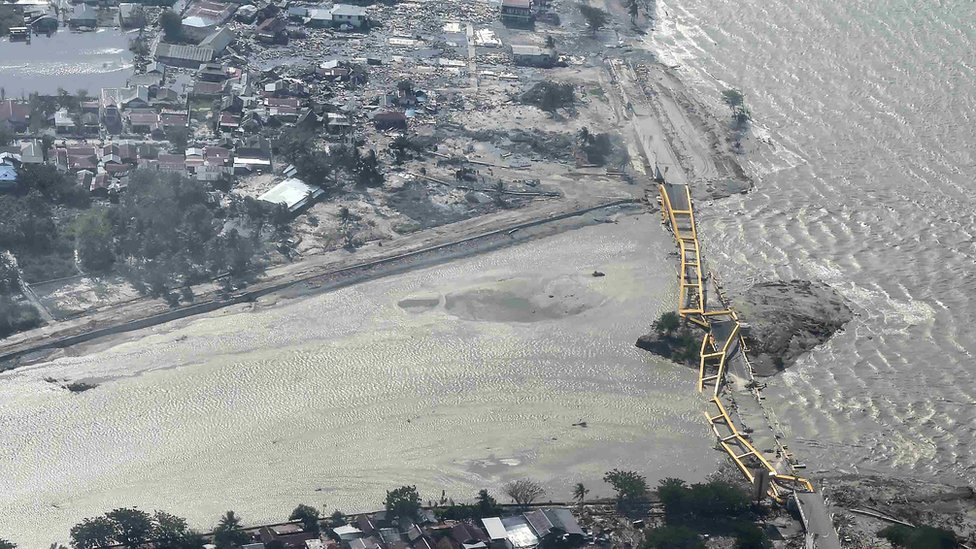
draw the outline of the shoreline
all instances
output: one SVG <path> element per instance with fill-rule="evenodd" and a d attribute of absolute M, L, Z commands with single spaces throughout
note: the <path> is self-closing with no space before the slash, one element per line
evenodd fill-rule
<path fill-rule="evenodd" d="M 432 228 L 434 232 L 467 222 L 486 223 L 485 230 L 459 239 L 444 240 L 435 238 L 429 245 L 416 248 L 407 247 L 399 253 L 369 257 L 364 261 L 338 261 L 315 270 L 314 260 L 322 257 L 313 257 L 280 267 L 290 270 L 307 267 L 314 272 L 283 273 L 266 278 L 250 286 L 248 290 L 223 298 L 215 292 L 201 293 L 193 304 L 156 312 L 132 311 L 129 319 L 95 328 L 93 324 L 98 316 L 110 313 L 113 318 L 126 314 L 127 307 L 161 304 L 161 300 L 145 297 L 91 314 L 14 335 L 8 339 L 23 339 L 0 348 L 0 372 L 47 359 L 50 353 L 88 342 L 219 310 L 231 306 L 255 301 L 268 295 L 279 294 L 296 298 L 320 293 L 517 244 L 526 241 L 601 222 L 596 216 L 603 210 L 642 208 L 638 198 L 621 198 L 580 208 L 560 211 L 519 212 L 527 208 L 510 211 L 528 214 L 516 217 L 520 222 L 506 223 L 483 216 L 448 225 Z M 35 333 L 65 325 L 64 331 L 53 334 Z M 79 320 L 88 320 L 79 326 Z M 28 356 L 37 353 L 43 356 Z"/>
<path fill-rule="evenodd" d="M 648 316 L 671 303 L 675 289 L 670 270 L 657 268 L 668 244 L 654 214 L 624 214 L 617 223 L 599 223 L 458 261 L 323 294 L 261 307 L 238 307 L 141 332 L 127 342 L 7 373 L 2 407 L 10 425 L 0 463 L 16 464 L 21 439 L 53 440 L 31 463 L 16 466 L 9 490 L 12 502 L 22 501 L 3 522 L 21 527 L 25 541 L 44 524 L 69 526 L 92 512 L 127 505 L 175 510 L 188 494 L 210 494 L 184 513 L 202 528 L 229 504 L 251 522 L 272 518 L 296 501 L 325 501 L 344 510 L 365 509 L 389 488 L 407 482 L 432 495 L 444 489 L 455 497 L 522 477 L 538 479 L 557 500 L 578 480 L 592 486 L 595 497 L 607 493 L 599 479 L 616 466 L 644 472 L 652 483 L 674 475 L 701 482 L 723 462 L 700 421 L 696 397 L 687 390 L 688 374 L 679 368 L 643 354 L 630 345 Z M 99 387 L 76 395 L 45 381 L 47 377 L 98 382 Z M 348 459 L 344 447 L 373 447 L 368 459 Z M 74 473 L 65 462 L 93 463 L 93 467 Z M 468 318 L 475 305 L 481 318 Z"/>

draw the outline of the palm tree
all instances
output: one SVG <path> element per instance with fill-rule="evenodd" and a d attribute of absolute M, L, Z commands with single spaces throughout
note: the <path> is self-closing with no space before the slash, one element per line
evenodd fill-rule
<path fill-rule="evenodd" d="M 233 511 L 229 511 L 219 520 L 217 528 L 214 531 L 214 541 L 218 549 L 228 549 L 246 544 L 250 541 L 250 536 L 241 529 L 241 520 Z"/>
<path fill-rule="evenodd" d="M 582 483 L 577 483 L 574 489 L 573 496 L 576 501 L 577 501 L 578 505 L 582 506 L 589 491 Z"/>

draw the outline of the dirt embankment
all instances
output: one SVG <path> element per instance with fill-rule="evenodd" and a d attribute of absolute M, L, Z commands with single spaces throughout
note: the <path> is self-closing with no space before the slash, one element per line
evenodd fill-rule
<path fill-rule="evenodd" d="M 799 280 L 757 283 L 733 301 L 745 324 L 744 336 L 757 374 L 768 376 L 777 373 L 794 364 L 802 354 L 825 342 L 853 318 L 853 313 L 845 300 L 832 288 L 824 283 Z"/>
<path fill-rule="evenodd" d="M 926 525 L 950 530 L 970 547 L 976 545 L 976 493 L 970 486 L 956 486 L 918 480 L 878 476 L 847 475 L 826 479 L 826 490 L 837 513 L 836 523 L 842 536 L 848 543 L 848 547 L 858 549 L 880 547 L 876 532 L 894 523 L 877 517 L 879 515 L 914 525 Z"/>

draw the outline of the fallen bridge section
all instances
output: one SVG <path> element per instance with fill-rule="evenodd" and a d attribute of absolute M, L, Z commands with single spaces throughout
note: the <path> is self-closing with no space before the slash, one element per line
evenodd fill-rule
<path fill-rule="evenodd" d="M 799 508 L 811 546 L 823 549 L 840 549 L 840 544 L 824 499 L 809 480 L 795 475 L 792 457 L 773 430 L 773 424 L 760 403 L 761 398 L 755 388 L 738 317 L 713 280 L 717 305 L 710 307 L 706 297 L 706 288 L 701 249 L 695 221 L 693 204 L 688 186 L 664 183 L 659 186 L 663 221 L 675 237 L 680 259 L 678 312 L 682 318 L 706 329 L 701 345 L 698 391 L 710 393 L 706 418 L 721 447 L 748 481 L 763 488 L 769 497 L 784 505 L 791 497 Z M 766 424 L 769 428 L 744 434 L 728 409 L 735 404 L 731 396 L 734 392 L 745 396 L 750 418 Z M 728 376 L 734 377 L 736 389 L 727 395 L 727 402 L 722 401 L 723 385 Z M 775 448 L 775 456 L 767 456 L 754 445 L 753 438 L 761 438 L 763 448 Z"/>

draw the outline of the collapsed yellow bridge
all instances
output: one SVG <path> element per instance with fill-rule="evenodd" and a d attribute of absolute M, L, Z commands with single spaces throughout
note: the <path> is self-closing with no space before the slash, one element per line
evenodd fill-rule
<path fill-rule="evenodd" d="M 784 473 L 785 464 L 778 467 L 767 459 L 736 426 L 719 396 L 729 362 L 737 353 L 746 351 L 739 320 L 734 310 L 721 304 L 719 308 L 709 308 L 702 259 L 690 189 L 687 185 L 663 183 L 659 185 L 662 220 L 673 233 L 678 247 L 680 260 L 678 313 L 682 318 L 703 328 L 706 332 L 701 343 L 698 391 L 710 393 L 709 408 L 705 415 L 721 446 L 750 483 L 757 483 L 757 476 L 762 475 L 768 480 L 767 495 L 782 503 L 792 492 L 813 492 L 814 488 L 809 480 Z"/>

